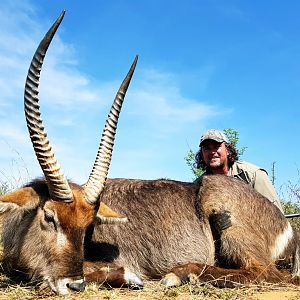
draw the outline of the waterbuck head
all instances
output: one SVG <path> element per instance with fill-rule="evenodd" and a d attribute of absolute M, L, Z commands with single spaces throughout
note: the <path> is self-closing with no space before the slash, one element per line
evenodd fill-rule
<path fill-rule="evenodd" d="M 118 91 L 107 119 L 94 165 L 87 182 L 84 186 L 76 185 L 67 181 L 59 165 L 45 132 L 39 110 L 38 90 L 40 73 L 46 52 L 51 41 L 64 16 L 64 12 L 61 14 L 40 43 L 33 57 L 28 73 L 25 86 L 24 106 L 27 125 L 35 153 L 44 175 L 45 179 L 41 180 L 36 180 L 20 189 L 0 197 L 0 213 L 5 215 L 3 230 L 3 260 L 5 269 L 11 274 L 16 274 L 31 280 L 45 280 L 54 291 L 60 294 L 67 294 L 69 289 L 80 290 L 84 289 L 83 266 L 83 242 L 86 229 L 98 218 L 103 222 L 112 220 L 121 221 L 126 220 L 98 200 L 106 180 L 111 158 L 118 118 L 124 98 L 137 62 L 137 56 Z"/>

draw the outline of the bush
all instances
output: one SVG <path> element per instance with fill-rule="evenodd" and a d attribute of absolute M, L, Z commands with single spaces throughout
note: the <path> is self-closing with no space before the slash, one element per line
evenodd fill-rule
<path fill-rule="evenodd" d="M 300 177 L 297 182 L 294 182 L 290 181 L 283 187 L 284 191 L 282 192 L 284 201 L 282 203 L 284 210 L 285 214 L 287 214 L 300 213 Z M 300 231 L 300 217 L 297 217 L 289 219 L 292 226 L 298 230 Z"/>

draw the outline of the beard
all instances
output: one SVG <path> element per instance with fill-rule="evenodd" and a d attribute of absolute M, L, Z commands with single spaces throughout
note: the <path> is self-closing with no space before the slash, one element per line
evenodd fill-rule
<path fill-rule="evenodd" d="M 218 160 L 212 159 L 209 164 L 209 169 L 212 170 L 222 170 L 225 166 L 225 162 L 224 162 L 219 159 Z"/>

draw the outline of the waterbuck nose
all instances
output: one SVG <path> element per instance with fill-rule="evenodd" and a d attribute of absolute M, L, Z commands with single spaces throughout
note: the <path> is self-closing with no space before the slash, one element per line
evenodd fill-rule
<path fill-rule="evenodd" d="M 74 291 L 79 292 L 84 291 L 85 287 L 86 287 L 86 283 L 84 281 L 80 282 L 77 281 L 77 282 L 68 283 L 67 286 L 70 289 Z"/>

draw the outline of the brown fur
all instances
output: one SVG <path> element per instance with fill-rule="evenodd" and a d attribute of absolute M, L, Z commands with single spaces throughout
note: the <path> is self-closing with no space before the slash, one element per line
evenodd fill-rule
<path fill-rule="evenodd" d="M 210 264 L 214 264 L 214 248 L 208 222 L 201 219 L 200 212 L 197 208 L 196 202 L 199 186 L 192 183 L 185 183 L 168 180 L 149 181 L 121 179 L 109 179 L 100 199 L 122 214 L 127 216 L 129 223 L 122 225 L 102 226 L 96 225 L 93 243 L 86 243 L 86 257 L 101 260 L 110 261 L 126 267 L 135 273 L 152 278 L 159 278 L 177 264 L 198 260 Z"/>
<path fill-rule="evenodd" d="M 100 198 L 115 210 L 128 217 L 130 223 L 122 225 L 105 227 L 95 225 L 93 236 L 90 232 L 86 241 L 86 258 L 108 261 L 127 268 L 143 277 L 150 278 L 160 278 L 176 266 L 193 262 L 208 265 L 219 265 L 226 269 L 211 269 L 215 276 L 223 277 L 232 271 L 225 268 L 236 268 L 236 278 L 246 278 L 242 283 L 254 280 L 258 281 L 267 280 L 271 282 L 282 280 L 279 272 L 276 268 L 276 261 L 290 262 L 290 257 L 295 254 L 298 241 L 295 235 L 291 236 L 276 257 L 272 257 L 278 236 L 284 233 L 289 224 L 277 207 L 255 191 L 251 187 L 236 179 L 220 175 L 204 177 L 200 187 L 198 183 L 187 183 L 168 180 L 145 180 L 109 179 Z M 220 213 L 227 210 L 231 217 L 232 226 L 225 230 L 214 241 L 208 218 L 213 214 Z M 262 268 L 264 275 L 260 275 Z"/>
<path fill-rule="evenodd" d="M 81 194 L 81 188 L 73 184 L 70 184 L 73 190 L 74 201 L 70 203 L 55 201 L 50 199 L 46 182 L 38 180 L 26 186 L 26 187 L 6 196 L 1 197 L 2 206 L 8 201 L 12 201 L 12 197 L 18 196 L 15 201 L 19 207 L 6 215 L 3 224 L 3 257 L 4 267 L 7 273 L 13 275 L 19 275 L 22 280 L 26 279 L 35 280 L 41 279 L 47 277 L 59 278 L 64 276 L 69 277 L 83 277 L 83 242 L 86 228 L 94 221 L 95 208 L 87 203 L 83 198 Z M 66 237 L 61 246 L 57 242 L 58 231 Z"/>
<path fill-rule="evenodd" d="M 124 268 L 122 267 L 118 267 L 110 264 L 98 262 L 90 262 L 86 261 L 84 264 L 84 268 L 85 278 L 86 282 L 96 282 L 104 284 L 110 287 L 126 287 L 127 283 L 124 279 Z"/>

